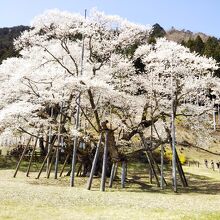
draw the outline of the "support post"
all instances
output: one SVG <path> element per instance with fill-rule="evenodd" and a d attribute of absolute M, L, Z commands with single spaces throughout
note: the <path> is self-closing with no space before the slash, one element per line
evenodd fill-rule
<path fill-rule="evenodd" d="M 177 182 L 176 165 L 176 152 L 175 141 L 176 143 L 175 136 L 175 124 L 174 107 L 174 100 L 172 100 L 172 104 L 171 117 L 171 128 L 172 144 L 172 172 L 173 188 L 174 192 L 177 192 Z"/>
<path fill-rule="evenodd" d="M 109 188 L 112 188 L 114 177 L 115 170 L 116 166 L 116 164 L 117 163 L 113 162 L 111 170 L 110 178 L 109 183 Z"/>
<path fill-rule="evenodd" d="M 47 178 L 50 178 L 50 175 L 55 158 L 56 152 L 57 151 L 53 152 L 51 159 L 50 165 L 49 168 L 47 175 Z"/>
<path fill-rule="evenodd" d="M 218 103 L 218 125 L 220 125 L 220 108 Z"/>
<path fill-rule="evenodd" d="M 179 158 L 177 151 L 175 151 L 176 157 L 176 158 L 177 167 L 179 174 L 182 184 L 184 187 L 188 187 L 188 183 L 185 176 L 182 166 L 182 165 Z"/>
<path fill-rule="evenodd" d="M 38 140 L 38 136 L 35 141 L 32 153 L 30 158 L 29 163 L 27 170 L 26 176 L 28 177 L 29 175 L 30 169 L 34 155 Z"/>
<path fill-rule="evenodd" d="M 124 188 L 125 188 L 125 183 L 126 169 L 126 162 L 124 161 L 122 161 L 122 167 L 121 180 L 121 187 Z"/>
<path fill-rule="evenodd" d="M 153 174 L 150 164 L 149 165 L 149 183 L 152 184 L 153 182 Z"/>
<path fill-rule="evenodd" d="M 51 146 L 52 132 L 52 128 L 51 123 L 49 128 L 49 132 L 48 136 L 49 134 L 48 141 L 48 147 L 47 154 L 50 150 Z M 50 159 L 48 156 L 47 160 L 47 164 L 46 168 L 47 174 L 49 171 Z M 53 107 L 51 107 L 51 114 L 50 116 L 52 119 L 53 115 Z"/>
<path fill-rule="evenodd" d="M 161 145 L 161 175 L 160 182 L 160 186 L 163 191 L 164 188 L 164 147 L 162 143 Z"/>
<path fill-rule="evenodd" d="M 116 162 L 116 163 L 113 175 L 113 181 L 114 181 L 117 174 L 118 168 L 118 162 Z"/>
<path fill-rule="evenodd" d="M 72 159 L 71 171 L 70 184 L 71 187 L 74 187 L 75 169 L 76 163 L 76 155 L 77 149 L 78 137 L 76 136 L 74 140 L 73 154 Z"/>
<path fill-rule="evenodd" d="M 98 159 L 100 149 L 102 141 L 103 135 L 103 133 L 101 132 L 98 144 L 96 148 L 95 156 L 94 157 L 91 170 L 87 185 L 87 189 L 89 190 L 91 189 L 93 177 L 95 172 L 96 166 Z"/>
<path fill-rule="evenodd" d="M 63 118 L 62 116 L 64 104 L 62 100 L 61 104 L 60 113 L 60 118 L 58 132 L 58 138 L 57 140 L 58 144 L 56 150 L 55 165 L 54 178 L 57 179 L 58 173 L 59 156 L 60 152 L 61 136 L 62 122 L 62 118 Z"/>
<path fill-rule="evenodd" d="M 75 170 L 76 160 L 77 147 L 78 139 L 77 135 L 75 135 L 74 142 L 73 152 L 72 157 L 71 174 L 70 181 L 70 186 L 73 187 L 74 185 Z M 80 126 L 80 108 L 81 98 L 81 94 L 79 91 L 79 93 L 76 100 L 77 105 L 76 120 L 76 127 L 75 125 L 76 130 L 78 130 Z M 82 45 L 81 62 L 81 68 L 80 73 L 81 77 L 83 75 L 84 67 L 84 44 L 85 36 L 82 36 Z M 85 18 L 86 20 L 87 11 L 86 9 L 85 12 Z"/>
<path fill-rule="evenodd" d="M 58 145 L 55 152 L 55 164 L 54 175 L 54 179 L 57 179 L 58 174 L 58 170 L 59 158 L 59 154 L 60 148 L 59 147 L 60 143 L 58 141 Z"/>
<path fill-rule="evenodd" d="M 215 108 L 213 108 L 213 128 L 215 132 L 216 130 L 216 115 Z"/>
<path fill-rule="evenodd" d="M 66 158 L 65 159 L 64 163 L 60 172 L 59 177 L 61 177 L 65 168 L 67 162 L 70 156 L 70 154 L 67 154 Z"/>
<path fill-rule="evenodd" d="M 154 159 L 154 161 L 157 167 L 158 171 L 159 172 L 161 177 L 160 179 L 160 183 L 161 189 L 164 189 L 164 184 L 167 185 L 166 181 L 164 177 L 164 145 L 162 144 L 163 142 L 156 128 L 155 124 L 153 124 L 153 126 L 158 137 L 161 142 L 161 170 L 158 165 L 155 161 Z"/>
<path fill-rule="evenodd" d="M 24 156 L 26 151 L 30 144 L 32 137 L 29 138 L 31 139 L 29 139 L 27 144 L 24 149 L 20 158 L 16 167 L 15 173 L 14 173 L 13 177 L 15 178 L 19 169 L 21 162 Z"/>
<path fill-rule="evenodd" d="M 76 160 L 76 156 L 78 140 L 78 136 L 76 135 L 75 134 L 74 143 L 72 158 L 71 172 L 70 185 L 72 188 L 74 185 L 75 170 Z M 76 121 L 76 127 L 75 125 L 76 130 L 78 130 L 80 126 L 80 105 L 81 95 L 79 92 L 77 99 L 77 101 L 75 101 L 79 104 L 77 104 Z"/>
<path fill-rule="evenodd" d="M 53 141 L 53 142 L 54 143 L 50 143 L 50 148 L 45 158 L 44 159 L 39 172 L 36 178 L 37 179 L 39 179 L 45 165 L 48 160 L 48 159 L 50 156 L 52 152 L 53 146 L 56 139 L 56 136 Z M 51 168 L 50 164 L 48 166 L 47 173 L 48 179 L 49 177 Z M 52 162 L 52 157 L 51 159 L 51 164 Z M 52 138 L 51 141 L 52 142 Z"/>
<path fill-rule="evenodd" d="M 155 176 L 158 188 L 160 185 L 159 180 L 153 165 L 153 158 L 150 152 L 151 152 L 149 148 L 146 144 L 142 133 L 139 133 L 139 135 L 141 139 L 143 145 L 145 149 L 145 153 L 147 157 L 149 163 L 150 169 L 153 173 L 154 177 Z"/>
<path fill-rule="evenodd" d="M 109 132 L 110 131 L 106 130 L 105 141 L 104 149 L 103 158 L 102 174 L 101 178 L 101 182 L 100 191 L 105 191 L 106 173 L 107 159 L 108 147 L 109 149 L 108 142 L 109 144 L 108 140 Z"/>

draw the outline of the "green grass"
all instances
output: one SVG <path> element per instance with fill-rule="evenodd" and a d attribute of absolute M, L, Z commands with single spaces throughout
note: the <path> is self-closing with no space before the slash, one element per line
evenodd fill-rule
<path fill-rule="evenodd" d="M 121 189 L 119 179 L 114 183 L 114 187 L 110 190 L 107 186 L 106 192 L 99 192 L 100 179 L 95 177 L 93 186 L 91 191 L 85 190 L 86 186 L 87 178 L 79 177 L 75 177 L 75 187 L 69 188 L 69 177 L 64 177 L 54 180 L 52 174 L 50 179 L 45 179 L 45 172 L 39 180 L 35 179 L 37 173 L 32 171 L 29 178 L 25 178 L 25 173 L 20 171 L 18 173 L 17 178 L 13 178 L 14 169 L 9 168 L 0 170 L 0 219 L 28 219 L 32 220 L 51 219 L 72 219 L 76 220 L 93 219 L 173 219 L 182 219 L 186 220 L 191 219 L 220 219 L 220 173 L 201 167 L 184 167 L 190 186 L 185 189 L 178 185 L 179 190 L 177 194 L 172 192 L 170 180 L 168 186 L 165 190 L 161 190 L 154 185 L 148 183 L 147 171 L 143 164 L 133 164 L 129 166 L 129 174 L 125 189 Z M 169 170 L 166 171 L 166 180 L 170 179 L 171 174 Z M 119 170 L 118 176 L 121 175 Z"/>

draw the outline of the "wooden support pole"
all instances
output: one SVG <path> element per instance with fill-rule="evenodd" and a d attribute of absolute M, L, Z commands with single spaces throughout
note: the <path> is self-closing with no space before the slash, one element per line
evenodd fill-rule
<path fill-rule="evenodd" d="M 109 132 L 110 131 L 106 130 L 105 141 L 104 149 L 103 158 L 102 174 L 101 178 L 101 182 L 100 191 L 105 191 L 106 173 L 107 161 L 107 155 L 109 146 L 108 145 L 109 142 L 108 141 Z"/>
<path fill-rule="evenodd" d="M 59 154 L 60 148 L 59 147 L 60 143 L 58 141 L 58 145 L 55 152 L 55 164 L 54 175 L 54 179 L 57 179 L 58 174 L 58 170 L 59 158 Z"/>
<path fill-rule="evenodd" d="M 83 164 L 81 163 L 80 162 L 76 176 L 79 177 L 77 176 L 81 176 L 81 172 L 83 168 Z"/>
<path fill-rule="evenodd" d="M 164 188 L 164 147 L 162 143 L 161 145 L 161 175 L 160 182 L 160 186 L 163 191 Z"/>
<path fill-rule="evenodd" d="M 218 125 L 220 125 L 220 108 L 219 103 L 217 108 L 218 114 Z"/>
<path fill-rule="evenodd" d="M 158 172 L 160 173 L 160 184 L 162 190 L 164 188 L 164 184 L 167 185 L 166 181 L 164 177 L 164 146 L 165 145 L 161 144 L 161 170 L 155 160 L 154 161 L 157 167 Z M 162 142 L 163 142 L 156 128 L 155 124 L 153 124 L 153 126 L 158 137 L 162 144 Z M 152 156 L 153 158 L 153 155 Z"/>
<path fill-rule="evenodd" d="M 172 174 L 173 188 L 174 192 L 177 192 L 177 174 L 176 170 L 177 166 L 176 161 L 176 139 L 175 122 L 175 114 L 174 116 L 175 112 L 174 107 L 175 103 L 173 102 L 175 102 L 172 98 L 171 109 L 171 132 L 172 140 L 171 144 L 172 148 Z"/>
<path fill-rule="evenodd" d="M 54 174 L 54 178 L 57 179 L 58 173 L 59 156 L 60 152 L 61 136 L 62 122 L 62 118 L 63 118 L 62 116 L 64 104 L 62 100 L 61 104 L 60 113 L 60 118 L 58 132 L 58 141 L 57 139 L 58 144 L 56 149 L 56 153 L 55 166 Z"/>
<path fill-rule="evenodd" d="M 72 162 L 71 169 L 70 186 L 73 187 L 74 185 L 75 169 L 76 161 L 76 157 L 78 141 L 78 137 L 76 134 L 74 138 L 74 143 L 72 155 Z M 77 97 L 76 102 L 78 103 L 77 106 L 76 119 L 76 123 L 75 127 L 77 131 L 78 130 L 80 126 L 80 108 L 81 94 L 79 93 Z"/>
<path fill-rule="evenodd" d="M 67 154 L 66 158 L 65 159 L 64 163 L 60 172 L 59 177 L 61 177 L 65 168 L 67 162 L 70 156 L 70 154 Z"/>
<path fill-rule="evenodd" d="M 124 161 L 122 161 L 122 167 L 121 180 L 121 187 L 124 188 L 125 188 L 125 180 L 126 176 L 125 178 L 126 174 L 126 162 Z"/>
<path fill-rule="evenodd" d="M 155 165 L 157 170 L 160 175 L 161 175 L 161 170 L 159 166 L 156 162 L 151 151 L 150 150 L 150 154 L 152 159 L 151 159 Z M 163 178 L 163 182 L 166 186 L 167 184 L 167 183 L 163 175 L 162 180 Z"/>
<path fill-rule="evenodd" d="M 95 172 L 96 166 L 98 159 L 100 149 L 102 141 L 103 135 L 102 131 L 99 138 L 99 141 L 97 145 L 95 155 L 93 161 L 91 170 L 87 185 L 87 189 L 89 190 L 91 189 L 93 177 Z"/>
<path fill-rule="evenodd" d="M 37 179 L 39 179 L 40 176 L 46 163 L 48 160 L 48 159 L 50 156 L 52 152 L 55 140 L 56 140 L 57 136 L 56 136 L 53 141 L 53 143 L 50 143 L 50 148 L 45 158 L 44 159 L 39 172 L 36 178 Z M 49 174 L 51 169 L 50 167 L 52 166 L 48 165 L 47 174 L 48 177 L 48 174 L 51 175 Z M 52 157 L 51 159 L 51 164 L 52 162 Z M 52 139 L 51 140 L 52 142 Z"/>
<path fill-rule="evenodd" d="M 30 169 L 34 155 L 38 140 L 38 136 L 35 141 L 32 153 L 30 158 L 29 163 L 27 170 L 26 176 L 28 177 L 29 175 Z"/>
<path fill-rule="evenodd" d="M 150 134 L 150 147 L 152 150 L 153 144 L 153 123 L 154 125 L 153 120 L 153 113 L 152 98 L 153 93 L 152 95 L 153 90 L 152 92 L 153 86 L 153 79 L 151 75 L 151 89 L 150 104 L 150 113 L 151 119 Z M 148 151 L 147 155 L 148 153 L 149 169 L 149 181 L 151 185 L 153 182 L 153 164 L 151 162 L 150 156 Z M 150 148 L 148 147 L 147 147 L 148 149 Z M 152 76 L 152 73 L 151 74 Z"/>
<path fill-rule="evenodd" d="M 152 176 L 154 176 L 156 180 L 156 181 L 158 188 L 160 186 L 159 179 L 157 175 L 156 171 L 154 167 L 154 164 L 152 159 L 150 150 L 146 150 L 145 153 L 147 157 L 149 163 L 150 169 L 152 173 Z"/>
<path fill-rule="evenodd" d="M 47 175 L 47 178 L 51 177 L 50 176 L 50 175 L 52 168 L 55 158 L 56 151 L 54 152 L 53 153 L 51 159 L 50 165 L 49 168 Z"/>
<path fill-rule="evenodd" d="M 50 134 L 50 127 L 48 130 L 48 133 L 46 137 L 46 143 L 45 148 L 47 149 L 47 153 L 48 153 L 50 148 L 50 144 L 51 140 L 49 139 L 51 139 Z M 50 159 L 48 156 L 46 164 L 46 173 L 47 173 L 49 169 Z"/>
<path fill-rule="evenodd" d="M 14 173 L 13 177 L 15 178 L 19 169 L 21 162 L 26 152 L 26 151 L 28 148 L 30 144 L 32 137 L 30 137 L 27 144 L 24 149 L 20 158 L 16 167 L 15 173 Z"/>
<path fill-rule="evenodd" d="M 149 183 L 152 184 L 153 182 L 153 174 L 150 164 L 149 165 Z"/>
<path fill-rule="evenodd" d="M 70 186 L 73 187 L 74 185 L 75 173 L 76 159 L 77 145 L 78 141 L 78 137 L 76 136 L 75 135 L 74 144 L 73 151 L 72 162 L 71 171 Z"/>
<path fill-rule="evenodd" d="M 213 128 L 215 132 L 216 130 L 216 115 L 215 108 L 213 108 Z"/>
<path fill-rule="evenodd" d="M 127 180 L 128 168 L 128 162 L 126 160 L 125 165 L 125 177 Z"/>
<path fill-rule="evenodd" d="M 184 172 L 182 168 L 182 165 L 179 159 L 179 157 L 177 151 L 175 153 L 176 157 L 177 169 L 181 180 L 182 184 L 184 187 L 188 187 L 188 183 L 185 176 Z"/>
<path fill-rule="evenodd" d="M 116 166 L 116 164 L 117 163 L 113 162 L 111 170 L 110 178 L 109 183 L 109 188 L 112 188 L 114 177 L 115 170 Z"/>
<path fill-rule="evenodd" d="M 47 153 L 51 152 L 50 151 L 50 148 L 52 148 L 51 144 L 52 132 L 51 125 L 49 129 L 49 134 L 47 135 L 49 135 L 47 139 L 48 140 L 47 147 L 48 145 L 47 149 Z M 47 168 L 46 169 L 48 174 L 50 163 L 50 157 L 48 157 L 47 160 Z"/>
<path fill-rule="evenodd" d="M 118 162 L 116 162 L 116 163 L 113 175 L 113 181 L 114 181 L 117 174 L 118 168 Z"/>
<path fill-rule="evenodd" d="M 50 150 L 51 146 L 52 132 L 52 127 L 50 123 L 49 129 L 48 136 L 49 134 L 48 141 L 47 146 L 48 144 L 47 154 Z M 48 156 L 47 161 L 47 165 L 46 168 L 47 166 L 46 170 L 48 174 L 50 163 L 50 159 Z M 53 114 L 53 107 L 51 107 L 51 112 L 50 117 L 52 120 Z"/>
<path fill-rule="evenodd" d="M 150 169 L 155 177 L 156 178 L 156 182 L 158 187 L 160 186 L 159 179 L 154 168 L 152 159 L 151 154 L 151 152 L 149 148 L 145 143 L 145 141 L 142 133 L 139 133 L 139 135 L 141 139 L 143 145 L 145 149 L 145 154 L 147 158 L 149 163 Z"/>

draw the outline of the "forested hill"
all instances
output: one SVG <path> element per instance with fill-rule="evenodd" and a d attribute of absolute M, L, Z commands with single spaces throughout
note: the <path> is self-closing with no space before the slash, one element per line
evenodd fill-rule
<path fill-rule="evenodd" d="M 22 26 L 18 26 L 7 28 L 9 27 L 0 28 L 0 63 L 5 59 L 9 57 L 16 56 L 18 55 L 18 52 L 15 51 L 13 47 L 13 39 L 18 37 L 23 31 L 29 29 L 29 27 L 28 26 L 24 26 L 20 25 Z"/>
<path fill-rule="evenodd" d="M 172 27 L 170 30 L 166 31 L 158 24 L 156 24 L 152 26 L 154 26 L 154 30 L 151 37 L 150 41 L 153 42 L 156 36 L 157 37 L 164 37 L 170 40 L 180 43 L 185 46 L 189 48 L 190 48 L 191 51 L 194 51 L 202 55 L 206 55 L 206 56 L 215 58 L 219 63 L 220 61 L 220 40 L 213 36 L 209 36 L 203 33 L 194 33 L 188 30 L 178 30 Z"/>
<path fill-rule="evenodd" d="M 200 54 L 215 58 L 220 63 L 220 40 L 215 37 L 211 36 L 201 33 L 194 33 L 190 31 L 186 30 L 178 30 L 172 27 L 170 30 L 166 31 L 158 24 L 153 25 L 154 30 L 149 41 L 150 43 L 154 42 L 156 37 L 166 37 L 167 39 L 175 41 L 182 44 L 187 47 L 192 51 L 195 51 Z M 23 31 L 29 29 L 30 27 L 20 25 L 22 26 L 18 26 L 7 28 L 0 28 L 0 63 L 5 59 L 9 57 L 16 56 L 19 54 L 15 51 L 13 47 L 13 39 L 18 37 Z"/>

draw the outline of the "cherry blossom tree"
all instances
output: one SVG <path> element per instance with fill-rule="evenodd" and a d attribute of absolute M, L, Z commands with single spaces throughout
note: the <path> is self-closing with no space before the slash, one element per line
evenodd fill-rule
<path fill-rule="evenodd" d="M 214 77 L 212 73 L 218 66 L 213 59 L 199 56 L 182 46 L 164 39 L 157 39 L 156 44 L 148 44 L 148 38 L 152 27 L 133 23 L 117 16 L 106 15 L 96 10 L 92 10 L 86 18 L 79 14 L 51 10 L 35 18 L 32 23 L 31 29 L 23 33 L 15 42 L 15 46 L 20 52 L 20 57 L 7 59 L 0 67 L 1 100 L 0 105 L 0 124 L 1 137 L 16 135 L 17 131 L 38 135 L 47 135 L 49 130 L 54 134 L 62 134 L 63 138 L 84 137 L 89 133 L 97 139 L 103 129 L 102 121 L 110 120 L 113 128 L 118 127 L 118 133 L 119 145 L 132 140 L 133 135 L 139 134 L 143 144 L 152 151 L 162 144 L 175 142 L 176 135 L 170 129 L 176 118 L 183 119 L 184 125 L 192 127 L 200 138 L 205 128 L 201 122 L 208 119 L 214 103 L 210 98 L 210 91 L 215 95 L 217 101 L 219 94 L 219 79 Z M 80 126 L 76 126 L 79 115 L 81 115 Z M 61 138 L 56 141 L 61 143 Z M 78 143 L 77 138 L 74 143 Z"/>

